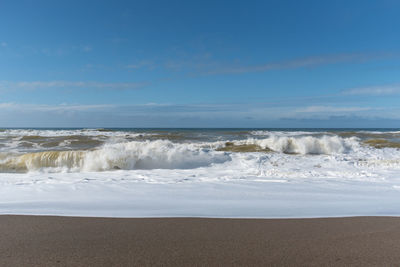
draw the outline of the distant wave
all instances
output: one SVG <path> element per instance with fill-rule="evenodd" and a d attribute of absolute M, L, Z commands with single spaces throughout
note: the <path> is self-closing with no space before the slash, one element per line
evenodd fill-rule
<path fill-rule="evenodd" d="M 65 129 L 56 130 L 46 129 L 6 129 L 1 131 L 0 132 L 0 137 L 3 136 L 28 137 L 26 136 L 50 137 L 76 136 L 110 136 L 108 137 L 115 136 L 129 136 L 134 137 L 138 136 L 152 134 L 150 133 L 141 133 L 129 131 L 117 131 L 105 129 L 75 129 L 71 130 Z"/>
<path fill-rule="evenodd" d="M 308 136 L 303 136 L 289 137 L 285 136 L 271 135 L 270 137 L 263 139 L 250 139 L 243 142 L 249 144 L 257 144 L 262 148 L 267 149 L 267 148 L 276 152 L 286 153 L 301 154 L 305 155 L 308 154 L 329 154 L 346 153 L 360 146 L 356 138 L 343 138 L 336 136 L 327 136 L 325 135 L 320 137 Z"/>

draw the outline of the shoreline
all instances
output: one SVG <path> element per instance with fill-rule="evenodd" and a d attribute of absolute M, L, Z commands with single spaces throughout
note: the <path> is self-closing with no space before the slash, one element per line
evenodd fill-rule
<path fill-rule="evenodd" d="M 120 218 L 72 217 L 16 215 L 0 215 L 0 254 L 0 266 L 148 266 L 152 265 L 177 266 L 209 265 L 213 266 L 230 265 L 260 265 L 299 266 L 350 265 L 355 266 L 394 265 L 400 262 L 400 217 L 348 217 L 281 219 L 162 218 Z"/>

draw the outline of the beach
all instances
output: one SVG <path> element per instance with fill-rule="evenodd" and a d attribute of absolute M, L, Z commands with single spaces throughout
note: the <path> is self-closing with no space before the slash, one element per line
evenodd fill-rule
<path fill-rule="evenodd" d="M 0 220 L 1 237 L 0 242 L 0 266 L 257 266 L 392 266 L 400 262 L 400 219 L 395 217 L 363 217 L 300 219 L 220 219 L 198 218 L 118 218 L 58 217 L 36 216 L 17 216 L 1 215 Z"/>

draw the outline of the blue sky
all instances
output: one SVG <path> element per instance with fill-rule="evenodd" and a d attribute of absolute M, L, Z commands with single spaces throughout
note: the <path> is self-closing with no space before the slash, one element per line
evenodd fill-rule
<path fill-rule="evenodd" d="M 400 121 L 400 9 L 400 2 L 387 0 L 373 1 L 143 1 L 14 1 L 2 0 L 0 4 L 0 127 L 400 127 Z"/>

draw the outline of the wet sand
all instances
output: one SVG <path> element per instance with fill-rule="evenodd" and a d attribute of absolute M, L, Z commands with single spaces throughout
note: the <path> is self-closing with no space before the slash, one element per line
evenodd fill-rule
<path fill-rule="evenodd" d="M 2 215 L 0 219 L 0 266 L 219 266 L 367 266 L 396 266 L 400 261 L 400 218 L 386 217 L 365 217 L 314 219 L 211 219 L 189 218 L 162 218 L 130 219 L 29 216 L 16 216 Z"/>

